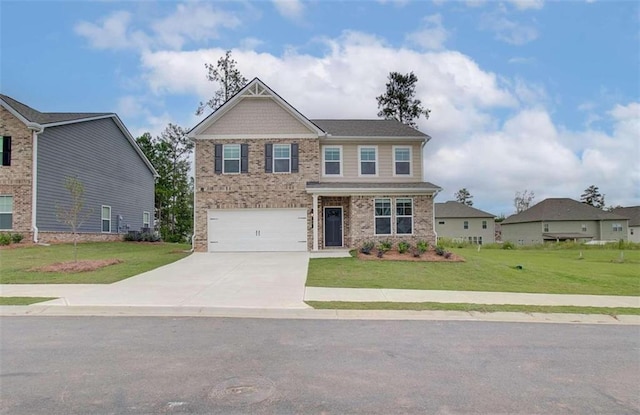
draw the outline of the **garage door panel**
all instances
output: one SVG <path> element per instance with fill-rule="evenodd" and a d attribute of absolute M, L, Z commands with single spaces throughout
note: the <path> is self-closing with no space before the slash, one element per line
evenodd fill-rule
<path fill-rule="evenodd" d="M 209 252 L 258 251 L 307 251 L 307 228 L 306 209 L 243 209 L 241 210 L 213 210 L 208 212 L 208 224 Z"/>

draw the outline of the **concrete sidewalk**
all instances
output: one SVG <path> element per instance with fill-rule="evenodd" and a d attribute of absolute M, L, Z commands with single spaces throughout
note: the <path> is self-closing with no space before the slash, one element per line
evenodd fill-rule
<path fill-rule="evenodd" d="M 305 294 L 305 301 L 332 301 L 355 302 L 427 302 L 450 303 L 495 304 L 559 306 L 608 307 L 625 307 L 640 308 L 640 297 L 626 296 L 578 295 L 522 293 L 494 292 L 466 291 L 410 290 L 398 289 L 366 289 L 344 288 L 306 287 Z"/>

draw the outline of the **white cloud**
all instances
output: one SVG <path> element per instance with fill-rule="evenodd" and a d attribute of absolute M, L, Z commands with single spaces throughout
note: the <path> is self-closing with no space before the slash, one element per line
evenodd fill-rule
<path fill-rule="evenodd" d="M 537 10 L 542 9 L 544 6 L 544 0 L 508 0 L 509 2 L 510 3 L 514 5 L 518 10 L 526 10 L 530 9 Z"/>
<path fill-rule="evenodd" d="M 304 12 L 304 7 L 303 3 L 299 0 L 273 0 L 273 3 L 277 10 L 281 15 L 287 19 L 294 21 L 298 21 L 303 18 Z"/>
<path fill-rule="evenodd" d="M 494 32 L 496 40 L 497 39 L 513 45 L 522 45 L 530 42 L 536 39 L 539 35 L 537 30 L 534 26 L 521 22 L 508 19 L 503 11 L 496 13 L 486 13 L 481 17 L 480 26 L 481 29 Z"/>
<path fill-rule="evenodd" d="M 434 15 L 426 16 L 423 20 L 423 28 L 409 34 L 405 37 L 408 41 L 426 50 L 438 50 L 443 48 L 449 34 L 442 24 L 442 17 L 439 13 Z"/>
<path fill-rule="evenodd" d="M 537 60 L 536 59 L 532 57 L 513 57 L 508 60 L 509 65 L 510 64 L 529 64 L 533 63 Z"/>
<path fill-rule="evenodd" d="M 100 20 L 98 24 L 85 21 L 81 21 L 75 25 L 74 30 L 77 34 L 86 38 L 92 47 L 99 49 L 122 49 L 139 47 L 147 41 L 141 32 L 132 32 L 128 29 L 131 21 L 131 14 L 125 11 L 117 11 Z"/>

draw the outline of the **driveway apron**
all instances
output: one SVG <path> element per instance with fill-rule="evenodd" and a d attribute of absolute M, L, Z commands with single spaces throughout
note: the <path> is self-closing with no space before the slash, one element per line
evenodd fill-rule
<path fill-rule="evenodd" d="M 188 257 L 157 269 L 115 283 L 40 304 L 46 305 L 99 306 L 147 306 L 192 307 L 265 308 L 283 309 L 288 308 L 310 308 L 303 302 L 309 255 L 305 252 L 261 252 L 259 253 L 194 253 Z"/>

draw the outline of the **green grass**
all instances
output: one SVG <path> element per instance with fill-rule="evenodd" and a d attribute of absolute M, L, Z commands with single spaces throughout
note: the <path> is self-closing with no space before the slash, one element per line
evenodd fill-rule
<path fill-rule="evenodd" d="M 475 248 L 452 249 L 452 251 L 465 258 L 466 262 L 363 261 L 355 258 L 310 259 L 307 286 L 351 288 L 380 288 L 512 292 L 568 294 L 623 295 L 640 296 L 640 250 L 624 251 L 624 261 L 619 263 L 620 251 L 605 249 L 598 250 L 592 249 L 582 251 L 583 258 L 579 259 L 580 249 L 546 250 L 512 250 L 486 249 L 479 252 Z M 519 264 L 523 269 L 515 269 Z"/>
<path fill-rule="evenodd" d="M 17 284 L 21 283 L 38 284 L 63 284 L 67 283 L 80 284 L 106 284 L 121 280 L 175 261 L 189 255 L 183 251 L 188 250 L 190 246 L 183 244 L 115 242 L 111 243 L 86 243 L 78 244 L 78 260 L 93 259 L 109 259 L 114 258 L 121 259 L 122 263 L 105 267 L 91 272 L 73 273 L 58 273 L 29 271 L 29 269 L 59 262 L 73 261 L 73 244 L 53 244 L 49 246 L 30 246 L 22 248 L 0 250 L 0 284 Z"/>
<path fill-rule="evenodd" d="M 28 305 L 32 304 L 52 300 L 56 297 L 0 297 L 0 305 L 8 305 L 12 306 L 17 305 Z"/>
<path fill-rule="evenodd" d="M 349 302 L 331 301 L 327 302 L 315 301 L 306 301 L 306 303 L 316 309 L 368 310 L 408 310 L 417 311 L 432 310 L 455 311 L 500 312 L 547 313 L 599 314 L 610 315 L 640 315 L 640 309 L 636 308 L 616 307 L 618 308 L 598 307 L 562 306 L 509 305 L 493 305 L 462 303 L 440 303 L 430 302 L 408 303 L 380 302 Z"/>

